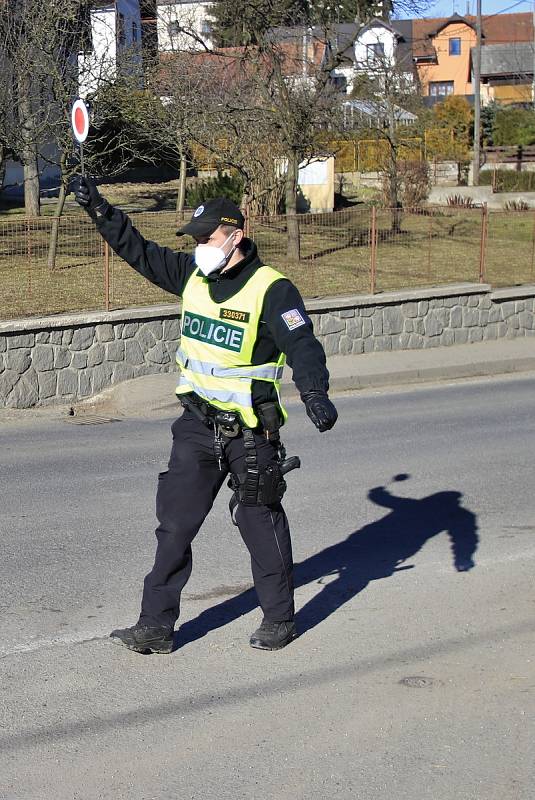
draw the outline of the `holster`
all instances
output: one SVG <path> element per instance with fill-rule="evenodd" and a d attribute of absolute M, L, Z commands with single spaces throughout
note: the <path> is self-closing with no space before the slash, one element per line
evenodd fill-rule
<path fill-rule="evenodd" d="M 279 465 L 275 464 L 264 467 L 249 468 L 246 473 L 231 474 L 228 485 L 234 491 L 237 502 L 247 505 L 272 505 L 280 502 L 288 486 L 283 478 Z"/>
<path fill-rule="evenodd" d="M 287 487 L 279 462 L 263 466 L 258 465 L 255 440 L 252 430 L 244 428 L 242 432 L 244 442 L 246 471 L 243 473 L 231 474 L 228 485 L 233 490 L 234 494 L 230 504 L 231 513 L 234 519 L 234 510 L 238 503 L 249 506 L 260 505 L 274 505 L 281 501 Z"/>

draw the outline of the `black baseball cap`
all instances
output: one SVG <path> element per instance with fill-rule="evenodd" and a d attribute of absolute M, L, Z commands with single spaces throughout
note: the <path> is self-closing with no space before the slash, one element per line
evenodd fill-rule
<path fill-rule="evenodd" d="M 177 231 L 177 236 L 188 234 L 194 237 L 200 237 L 209 236 L 221 225 L 228 225 L 233 226 L 239 229 L 243 229 L 245 221 L 243 215 L 238 207 L 233 202 L 226 198 L 221 197 L 208 200 L 199 206 L 194 212 L 191 219 L 187 224 Z"/>

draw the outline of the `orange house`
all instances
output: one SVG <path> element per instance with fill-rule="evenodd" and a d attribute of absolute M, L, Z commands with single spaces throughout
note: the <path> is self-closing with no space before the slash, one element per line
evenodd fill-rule
<path fill-rule="evenodd" d="M 423 96 L 428 97 L 430 103 L 442 100 L 449 94 L 473 97 L 471 49 L 476 46 L 476 21 L 474 16 L 462 17 L 456 14 L 448 18 L 412 20 L 412 43 L 413 59 L 417 72 Z M 487 45 L 501 45 L 507 47 L 522 43 L 533 42 L 533 19 L 531 13 L 516 13 L 512 14 L 499 14 L 484 16 L 482 20 L 482 53 Z"/>
<path fill-rule="evenodd" d="M 473 95 L 471 80 L 471 49 L 476 43 L 476 28 L 467 20 L 457 15 L 453 16 L 445 21 L 436 20 L 439 24 L 435 30 L 424 35 L 423 40 L 415 42 L 419 47 L 420 52 L 414 55 L 423 95 L 439 100 L 451 94 L 460 95 Z M 417 29 L 419 21 L 414 20 L 413 26 Z M 417 40 L 417 32 L 413 30 L 413 36 Z"/>

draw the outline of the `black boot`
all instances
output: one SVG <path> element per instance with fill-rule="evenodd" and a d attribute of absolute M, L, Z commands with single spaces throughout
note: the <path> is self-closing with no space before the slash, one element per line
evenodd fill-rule
<path fill-rule="evenodd" d="M 277 650 L 284 647 L 297 637 L 297 632 L 294 620 L 278 622 L 271 622 L 264 619 L 259 627 L 252 635 L 250 639 L 250 645 L 255 648 L 266 650 Z"/>
<path fill-rule="evenodd" d="M 121 644 L 134 651 L 141 653 L 149 653 L 168 654 L 172 652 L 173 644 L 173 629 L 166 626 L 148 626 L 138 622 L 133 626 L 129 628 L 115 630 L 111 632 L 110 637 L 114 643 Z"/>

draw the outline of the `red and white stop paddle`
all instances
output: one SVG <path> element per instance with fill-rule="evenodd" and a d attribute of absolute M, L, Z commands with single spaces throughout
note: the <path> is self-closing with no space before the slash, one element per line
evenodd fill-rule
<path fill-rule="evenodd" d="M 87 137 L 89 129 L 89 112 L 86 103 L 81 99 L 77 99 L 73 104 L 71 114 L 71 122 L 74 136 L 79 144 L 80 150 L 80 162 L 82 175 L 85 175 L 83 148 L 83 144 Z"/>

